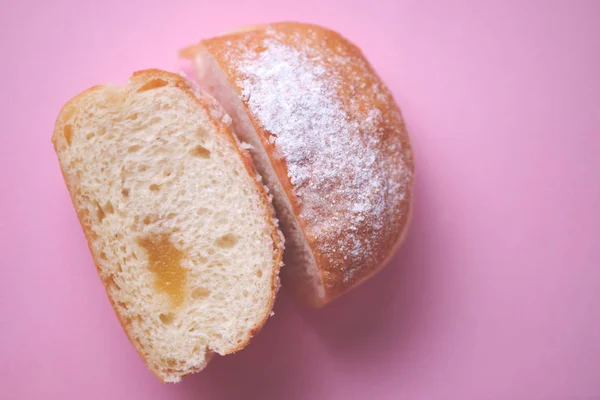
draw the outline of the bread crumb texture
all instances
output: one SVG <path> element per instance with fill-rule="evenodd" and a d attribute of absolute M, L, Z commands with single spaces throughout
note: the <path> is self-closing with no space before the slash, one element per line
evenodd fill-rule
<path fill-rule="evenodd" d="M 64 175 L 108 295 L 130 339 L 153 372 L 165 382 L 176 382 L 184 375 L 203 368 L 213 352 L 227 354 L 244 346 L 270 313 L 276 288 L 281 248 L 270 208 L 262 189 L 246 168 L 242 155 L 221 121 L 215 122 L 214 115 L 223 118 L 213 107 L 202 107 L 190 91 L 181 89 L 183 79 L 175 75 L 150 71 L 136 74 L 125 87 L 103 86 L 89 90 L 68 103 L 59 116 L 53 139 Z"/>

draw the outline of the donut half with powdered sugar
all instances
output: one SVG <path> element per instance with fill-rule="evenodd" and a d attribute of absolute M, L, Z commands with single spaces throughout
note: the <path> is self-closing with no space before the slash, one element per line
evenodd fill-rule
<path fill-rule="evenodd" d="M 409 223 L 414 168 L 412 150 L 401 113 L 390 92 L 358 48 L 336 32 L 318 26 L 298 23 L 276 23 L 247 28 L 202 42 L 183 51 L 183 55 L 194 59 L 201 86 L 214 96 L 232 117 L 235 131 L 241 140 L 251 145 L 250 152 L 271 193 L 286 241 L 282 277 L 284 285 L 292 286 L 303 302 L 320 307 L 364 281 L 383 267 L 403 240 Z"/>

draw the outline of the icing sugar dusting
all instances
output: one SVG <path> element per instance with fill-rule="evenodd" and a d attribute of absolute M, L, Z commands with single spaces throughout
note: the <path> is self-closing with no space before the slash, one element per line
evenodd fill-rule
<path fill-rule="evenodd" d="M 384 229 L 386 218 L 386 203 L 393 203 L 389 198 L 400 192 L 398 174 L 402 172 L 399 164 L 397 171 L 387 171 L 382 160 L 379 128 L 382 124 L 382 112 L 375 106 L 363 111 L 351 98 L 349 104 L 343 104 L 338 93 L 344 82 L 318 58 L 311 58 L 292 47 L 272 39 L 265 39 L 263 50 L 257 58 L 250 52 L 236 65 L 242 77 L 236 84 L 242 89 L 242 98 L 270 136 L 269 140 L 274 143 L 278 157 L 285 159 L 288 169 L 288 176 L 301 203 L 300 217 L 307 222 L 308 234 L 317 240 L 331 262 L 340 256 L 353 261 L 344 274 L 344 280 L 351 279 L 355 271 L 361 267 L 361 260 L 369 259 Z"/>

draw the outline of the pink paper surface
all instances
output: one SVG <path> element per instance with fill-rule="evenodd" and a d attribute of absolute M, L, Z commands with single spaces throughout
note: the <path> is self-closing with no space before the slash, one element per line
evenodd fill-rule
<path fill-rule="evenodd" d="M 0 8 L 1 81 L 0 210 L 0 399 L 186 399 L 600 399 L 600 1 L 317 1 L 137 1 L 7 1 Z M 145 367 L 124 334 L 105 295 L 64 184 L 49 138 L 61 105 L 86 87 L 105 82 L 123 83 L 134 70 L 152 67 L 179 70 L 187 65 L 176 59 L 176 50 L 198 40 L 242 25 L 281 20 L 296 20 L 319 23 L 338 30 L 360 46 L 392 90 L 406 117 L 415 151 L 417 170 L 413 224 L 406 242 L 387 269 L 355 291 L 320 311 L 299 308 L 284 287 L 278 298 L 274 315 L 249 347 L 235 355 L 216 359 L 205 371 L 177 385 L 162 385 Z"/>

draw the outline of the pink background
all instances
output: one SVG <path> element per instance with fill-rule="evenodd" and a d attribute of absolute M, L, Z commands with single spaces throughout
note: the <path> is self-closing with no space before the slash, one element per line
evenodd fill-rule
<path fill-rule="evenodd" d="M 0 216 L 0 399 L 405 399 L 600 399 L 600 1 L 329 1 L 139 1 L 7 1 L 0 6 L 1 81 Z M 97 82 L 124 82 L 133 70 L 153 67 L 179 70 L 187 65 L 175 58 L 177 48 L 237 26 L 286 18 L 329 25 L 360 45 L 393 91 L 404 112 L 412 136 L 418 170 L 414 222 L 407 241 L 388 268 L 359 289 L 321 311 L 298 308 L 284 287 L 277 301 L 274 316 L 247 349 L 233 356 L 216 359 L 207 370 L 175 386 L 164 386 L 149 373 L 128 342 L 106 298 L 60 174 L 50 142 L 54 119 L 64 101 Z"/>

